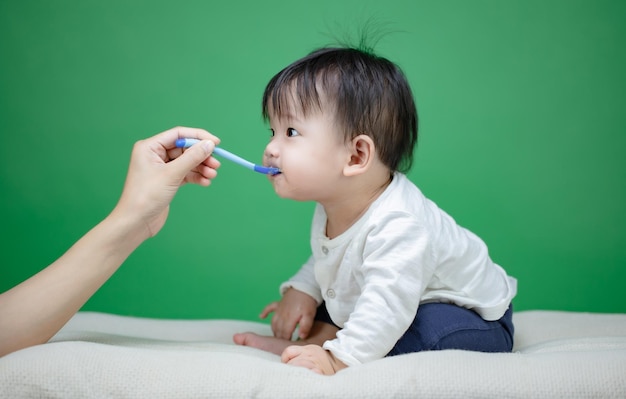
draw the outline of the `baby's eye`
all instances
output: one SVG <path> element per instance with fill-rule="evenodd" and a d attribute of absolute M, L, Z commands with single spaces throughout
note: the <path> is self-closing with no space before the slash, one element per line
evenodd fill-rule
<path fill-rule="evenodd" d="M 288 128 L 286 132 L 287 137 L 291 137 L 299 135 L 299 133 L 293 128 Z"/>
<path fill-rule="evenodd" d="M 274 129 L 270 129 L 271 135 L 271 137 L 274 137 L 275 134 Z"/>

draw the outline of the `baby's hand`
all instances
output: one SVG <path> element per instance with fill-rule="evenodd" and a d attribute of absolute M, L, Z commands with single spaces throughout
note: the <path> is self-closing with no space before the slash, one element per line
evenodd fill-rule
<path fill-rule="evenodd" d="M 319 374 L 326 375 L 332 375 L 348 366 L 338 359 L 329 351 L 325 350 L 321 347 L 316 345 L 307 345 L 303 346 L 293 345 L 286 348 L 281 355 L 281 362 L 295 366 L 304 367 L 309 369 Z"/>
<path fill-rule="evenodd" d="M 280 301 L 268 304 L 259 316 L 265 319 L 270 313 L 274 312 L 271 323 L 273 333 L 275 337 L 290 340 L 297 325 L 299 325 L 299 338 L 303 339 L 307 337 L 312 327 L 317 308 L 317 303 L 315 299 L 309 295 L 297 290 L 293 288 L 289 288 L 285 293 Z"/>

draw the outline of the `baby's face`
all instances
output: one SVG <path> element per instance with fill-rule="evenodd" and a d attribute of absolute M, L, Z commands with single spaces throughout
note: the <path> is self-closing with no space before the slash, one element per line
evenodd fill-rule
<path fill-rule="evenodd" d="M 349 161 L 350 157 L 332 118 L 320 111 L 309 114 L 305 117 L 302 113 L 296 112 L 279 118 L 270 114 L 270 125 L 273 135 L 265 150 L 263 160 L 264 165 L 280 168 L 282 173 L 274 176 L 267 176 L 273 185 L 276 192 L 280 197 L 304 201 L 312 201 L 323 202 L 331 198 L 335 190 L 334 182 L 338 181 L 342 174 L 344 165 Z"/>

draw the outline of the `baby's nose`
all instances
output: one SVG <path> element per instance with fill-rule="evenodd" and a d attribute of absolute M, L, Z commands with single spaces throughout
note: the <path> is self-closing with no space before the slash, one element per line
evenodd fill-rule
<path fill-rule="evenodd" d="M 277 147 L 273 142 L 269 142 L 266 146 L 264 153 L 264 157 L 265 159 L 276 158 L 278 155 Z"/>

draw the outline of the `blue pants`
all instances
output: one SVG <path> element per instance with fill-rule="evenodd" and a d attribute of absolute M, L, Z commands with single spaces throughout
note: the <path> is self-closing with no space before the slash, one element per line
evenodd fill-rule
<path fill-rule="evenodd" d="M 512 351 L 514 328 L 512 321 L 512 306 L 510 306 L 502 318 L 496 321 L 487 321 L 481 318 L 476 312 L 453 304 L 439 303 L 427 303 L 419 306 L 416 316 L 412 324 L 387 355 L 392 356 L 408 353 L 432 350 L 457 349 L 485 352 L 508 352 Z M 335 325 L 331 319 L 323 302 L 317 309 L 316 320 Z"/>

